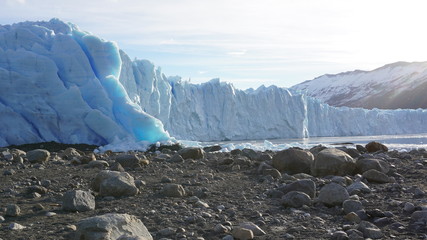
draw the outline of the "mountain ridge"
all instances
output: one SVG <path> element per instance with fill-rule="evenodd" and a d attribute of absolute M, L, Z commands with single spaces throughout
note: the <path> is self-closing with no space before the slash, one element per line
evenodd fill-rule
<path fill-rule="evenodd" d="M 293 86 L 290 89 L 306 93 L 309 96 L 317 98 L 326 103 L 335 106 L 359 107 L 369 109 L 375 108 L 386 109 L 408 109 L 427 108 L 427 97 L 424 93 L 427 89 L 427 62 L 405 62 L 401 61 L 388 64 L 370 71 L 355 70 L 336 74 L 326 74 Z"/>

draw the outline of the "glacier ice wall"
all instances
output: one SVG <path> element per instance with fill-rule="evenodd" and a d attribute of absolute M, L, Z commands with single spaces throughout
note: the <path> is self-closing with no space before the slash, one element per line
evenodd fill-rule
<path fill-rule="evenodd" d="M 119 79 L 126 86 L 132 86 L 129 94 L 132 99 L 137 99 L 139 104 L 149 113 L 161 120 L 171 135 L 181 139 L 205 141 L 218 140 L 236 140 L 313 137 L 318 136 L 350 136 L 396 134 L 427 133 L 427 110 L 422 109 L 414 110 L 368 110 L 359 108 L 337 107 L 332 107 L 306 95 L 274 86 L 266 87 L 262 86 L 255 90 L 248 90 L 244 91 L 236 89 L 230 84 L 221 82 L 217 79 L 201 84 L 192 84 L 175 77 L 167 79 L 153 64 L 147 61 L 140 61 L 138 67 L 140 72 L 145 72 L 145 87 L 140 87 L 137 79 L 123 77 Z M 154 96 L 162 96 L 161 100 Z M 162 104 L 157 104 L 160 100 Z"/>
<path fill-rule="evenodd" d="M 74 25 L 53 19 L 48 22 L 29 22 L 0 26 L 0 146 L 45 141 L 55 141 L 67 143 L 88 143 L 101 145 L 126 141 L 140 141 L 155 142 L 169 139 L 169 134 L 179 139 L 206 141 L 227 139 L 232 140 L 285 138 L 300 138 L 310 136 L 338 136 L 421 133 L 427 132 L 427 110 L 371 110 L 331 107 L 307 96 L 274 86 L 242 91 L 217 79 L 201 84 L 192 84 L 175 77 L 167 77 L 148 60 L 132 60 L 112 42 L 103 40 L 89 33 L 80 30 Z"/>
<path fill-rule="evenodd" d="M 0 26 L 0 146 L 45 141 L 54 141 L 68 143 L 89 143 L 102 145 L 116 141 L 126 140 L 155 142 L 169 139 L 169 135 L 163 129 L 162 123 L 157 119 L 142 111 L 141 107 L 130 100 L 125 89 L 119 80 L 122 64 L 120 53 L 118 48 L 114 43 L 103 40 L 89 33 L 81 31 L 74 25 L 65 23 L 57 19 L 53 19 L 48 22 L 27 22 L 10 25 Z"/>

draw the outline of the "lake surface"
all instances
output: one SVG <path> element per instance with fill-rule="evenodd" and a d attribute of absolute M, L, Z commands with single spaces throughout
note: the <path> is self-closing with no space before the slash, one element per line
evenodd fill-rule
<path fill-rule="evenodd" d="M 309 148 L 320 144 L 328 146 L 342 146 L 355 147 L 356 144 L 364 145 L 372 141 L 376 141 L 385 144 L 388 148 L 392 150 L 394 149 L 402 151 L 408 151 L 412 149 L 427 148 L 427 133 L 421 134 L 397 135 L 362 136 L 331 137 L 314 137 L 302 139 L 282 139 L 260 140 L 230 141 L 208 142 L 202 142 L 182 141 L 183 144 L 187 146 L 197 146 L 201 147 L 215 145 L 220 145 L 226 150 L 249 148 L 262 151 L 265 150 L 281 150 L 293 147 Z"/>

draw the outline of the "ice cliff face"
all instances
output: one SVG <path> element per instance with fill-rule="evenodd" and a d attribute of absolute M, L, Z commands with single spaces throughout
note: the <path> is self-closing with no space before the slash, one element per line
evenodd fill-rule
<path fill-rule="evenodd" d="M 400 108 L 407 109 L 427 108 L 427 96 L 425 93 L 427 90 L 427 62 L 415 62 L 411 63 L 403 62 L 396 62 L 371 71 L 354 71 L 333 75 L 327 74 L 310 81 L 303 82 L 292 87 L 292 89 L 304 92 L 310 96 L 317 98 L 332 106 L 339 106 L 360 107 L 370 109 L 374 108 L 389 109 L 396 109 Z"/>
<path fill-rule="evenodd" d="M 28 22 L 0 27 L 0 146 L 45 141 L 55 141 L 67 143 L 79 143 L 104 144 L 127 141 L 140 141 L 155 142 L 169 139 L 169 134 L 179 139 L 206 141 L 227 139 L 234 140 L 281 138 L 297 138 L 309 136 L 335 136 L 412 133 L 427 132 L 427 110 L 415 110 L 383 111 L 331 107 L 307 96 L 274 86 L 244 91 L 236 89 L 231 85 L 214 80 L 198 85 L 182 81 L 177 77 L 166 78 L 151 62 L 144 60 L 132 60 L 114 44 L 82 31 L 75 26 L 55 19 L 48 22 Z"/>
<path fill-rule="evenodd" d="M 168 134 L 164 131 L 160 121 L 143 112 L 140 107 L 130 100 L 125 89 L 119 80 L 122 64 L 119 50 L 115 44 L 101 39 L 88 33 L 81 31 L 75 26 L 66 24 L 56 19 L 46 22 L 26 22 L 12 25 L 0 26 L 0 145 L 17 144 L 45 141 L 55 141 L 69 143 L 90 143 L 103 145 L 117 140 L 144 141 L 152 142 L 165 140 L 169 138 Z"/>

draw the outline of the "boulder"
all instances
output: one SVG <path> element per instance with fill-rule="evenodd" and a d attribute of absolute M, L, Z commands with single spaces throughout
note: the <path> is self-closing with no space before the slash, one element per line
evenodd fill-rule
<path fill-rule="evenodd" d="M 282 198 L 282 204 L 287 207 L 299 208 L 305 205 L 311 205 L 311 198 L 305 193 L 297 191 L 293 191 L 286 193 Z"/>
<path fill-rule="evenodd" d="M 105 240 L 128 239 L 140 239 L 151 240 L 153 239 L 151 235 L 143 223 L 136 217 L 131 215 L 125 214 L 114 214 L 112 213 L 99 216 L 91 217 L 82 220 L 77 223 L 77 229 L 74 236 L 74 239 L 79 240 L 85 239 L 96 240 Z M 140 237 L 138 238 L 128 238 L 130 237 Z"/>
<path fill-rule="evenodd" d="M 289 184 L 282 186 L 278 189 L 281 191 L 285 194 L 292 191 L 297 191 L 305 193 L 311 198 L 314 198 L 315 196 L 316 190 L 316 186 L 314 182 L 312 180 L 308 179 L 301 179 L 303 180 L 298 180 Z"/>
<path fill-rule="evenodd" d="M 47 162 L 50 156 L 50 152 L 46 150 L 42 149 L 34 149 L 36 150 L 28 151 L 26 155 L 26 156 L 29 162 L 32 163 L 42 163 Z"/>
<path fill-rule="evenodd" d="M 356 200 L 348 199 L 343 202 L 343 209 L 345 214 L 347 214 L 351 212 L 356 212 L 362 209 L 363 209 L 362 203 L 360 201 Z"/>
<path fill-rule="evenodd" d="M 202 149 L 206 152 L 214 152 L 219 151 L 223 148 L 222 147 L 218 145 L 216 145 L 212 146 L 205 147 Z"/>
<path fill-rule="evenodd" d="M 202 148 L 190 147 L 189 148 L 185 148 L 178 151 L 178 155 L 179 153 L 183 159 L 203 159 L 205 155 L 205 153 Z"/>
<path fill-rule="evenodd" d="M 349 195 L 346 189 L 342 186 L 336 183 L 331 183 L 326 185 L 320 190 L 318 198 L 319 202 L 320 202 L 327 206 L 338 206 L 342 205 L 343 202 L 349 198 Z"/>
<path fill-rule="evenodd" d="M 355 161 L 351 156 L 344 152 L 340 150 L 333 148 L 329 148 L 323 150 L 318 153 L 314 159 L 313 163 L 311 167 L 311 172 L 313 176 L 322 177 L 322 176 L 333 175 L 341 176 L 348 175 L 352 175 L 354 171 L 356 166 Z"/>
<path fill-rule="evenodd" d="M 359 193 L 359 192 L 364 193 L 370 193 L 371 191 L 371 189 L 364 183 L 360 181 L 357 181 L 347 187 L 347 190 L 350 195 L 353 195 Z"/>
<path fill-rule="evenodd" d="M 136 195 L 138 193 L 138 189 L 134 183 L 134 179 L 129 173 L 125 172 L 118 172 L 114 171 L 104 170 L 97 174 L 96 178 L 92 182 L 92 187 L 94 191 L 99 191 L 100 196 L 113 196 L 115 197 Z"/>
<path fill-rule="evenodd" d="M 81 156 L 79 152 L 74 148 L 68 148 L 64 150 L 60 155 L 61 158 L 65 159 L 70 160 L 74 157 L 78 157 L 77 158 Z"/>
<path fill-rule="evenodd" d="M 66 211 L 77 211 L 81 212 L 93 210 L 95 209 L 95 198 L 90 192 L 81 190 L 71 190 L 73 191 L 69 191 L 64 194 L 63 199 L 62 209 Z"/>
<path fill-rule="evenodd" d="M 356 158 L 362 155 L 360 153 L 357 149 L 353 148 L 341 147 L 337 147 L 337 149 L 341 150 L 348 154 L 353 158 Z"/>
<path fill-rule="evenodd" d="M 246 148 L 242 150 L 242 155 L 252 160 L 255 160 L 259 158 L 260 154 L 254 150 L 252 149 Z"/>
<path fill-rule="evenodd" d="M 374 239 L 378 239 L 383 237 L 383 233 L 381 231 L 377 226 L 372 223 L 365 221 L 361 221 L 357 227 L 357 231 L 358 230 L 363 233 L 363 237 L 368 238 Z"/>
<path fill-rule="evenodd" d="M 118 164 L 119 162 L 123 168 L 136 168 L 142 166 L 142 159 L 141 161 L 140 157 L 136 156 L 136 154 L 124 154 L 122 155 L 117 155 L 115 160 Z"/>
<path fill-rule="evenodd" d="M 384 145 L 378 142 L 372 141 L 374 142 L 369 142 L 365 147 L 368 153 L 369 152 L 375 152 L 379 151 L 386 152 L 388 151 L 388 148 Z"/>
<path fill-rule="evenodd" d="M 366 178 L 369 182 L 382 183 L 386 183 L 390 182 L 390 178 L 385 174 L 381 172 L 374 169 L 370 169 L 362 174 L 363 177 Z"/>
<path fill-rule="evenodd" d="M 356 172 L 362 174 L 367 171 L 373 169 L 374 169 L 383 173 L 387 174 L 390 170 L 390 164 L 387 162 L 380 159 L 368 158 L 358 158 L 356 162 Z"/>
<path fill-rule="evenodd" d="M 306 173 L 310 174 L 310 169 L 314 159 L 314 157 L 312 153 L 308 151 L 297 149 L 288 149 L 277 152 L 273 159 L 273 167 L 282 172 L 285 172 L 289 174 Z"/>

